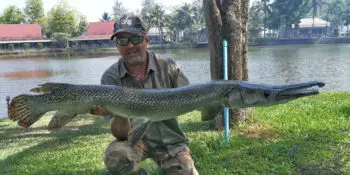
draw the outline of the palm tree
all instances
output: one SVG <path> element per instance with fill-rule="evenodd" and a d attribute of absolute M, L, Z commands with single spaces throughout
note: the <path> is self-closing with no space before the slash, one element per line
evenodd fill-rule
<path fill-rule="evenodd" d="M 314 26 L 314 20 L 317 15 L 318 17 L 318 13 L 320 10 L 326 3 L 324 0 L 312 0 L 311 4 L 312 10 L 312 14 L 313 22 L 312 26 Z"/>
<path fill-rule="evenodd" d="M 158 30 L 160 33 L 160 42 L 163 43 L 164 37 L 163 26 L 164 28 L 164 12 L 163 7 L 157 4 L 150 9 L 149 9 L 148 13 L 149 25 L 148 27 L 154 26 L 158 28 Z"/>
<path fill-rule="evenodd" d="M 104 12 L 101 19 L 99 20 L 102 22 L 110 21 L 111 19 L 111 17 L 108 12 Z"/>

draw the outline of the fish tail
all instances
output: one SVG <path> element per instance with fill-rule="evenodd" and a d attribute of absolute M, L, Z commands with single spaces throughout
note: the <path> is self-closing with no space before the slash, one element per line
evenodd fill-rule
<path fill-rule="evenodd" d="M 49 93 L 58 89 L 64 89 L 68 87 L 69 85 L 70 84 L 60 83 L 47 83 L 39 85 L 39 87 L 33 88 L 29 91 L 43 94 Z"/>
<path fill-rule="evenodd" d="M 21 95 L 14 97 L 11 101 L 8 108 L 8 118 L 14 121 L 18 121 L 18 125 L 27 128 L 40 119 L 42 115 L 46 113 L 47 112 L 42 112 L 37 109 L 34 105 L 33 101 L 33 96 L 29 95 Z"/>

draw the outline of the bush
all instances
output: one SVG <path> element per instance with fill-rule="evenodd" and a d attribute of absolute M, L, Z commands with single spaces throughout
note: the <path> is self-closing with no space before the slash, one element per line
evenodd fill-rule
<path fill-rule="evenodd" d="M 14 44 L 9 44 L 8 47 L 9 50 L 14 50 Z"/>
<path fill-rule="evenodd" d="M 23 43 L 23 48 L 27 50 L 27 48 L 28 50 L 30 46 L 29 43 Z"/>
<path fill-rule="evenodd" d="M 67 48 L 68 41 L 71 36 L 69 34 L 63 33 L 53 33 L 52 36 L 53 43 L 53 47 L 60 48 Z"/>
<path fill-rule="evenodd" d="M 43 49 L 44 48 L 44 44 L 40 42 L 41 43 L 37 43 L 37 47 L 40 49 Z"/>

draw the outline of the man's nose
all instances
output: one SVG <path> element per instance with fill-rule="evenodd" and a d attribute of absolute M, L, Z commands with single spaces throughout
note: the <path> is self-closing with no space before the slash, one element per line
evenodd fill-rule
<path fill-rule="evenodd" d="M 127 44 L 128 48 L 133 48 L 135 46 L 130 42 L 128 42 L 128 46 Z"/>

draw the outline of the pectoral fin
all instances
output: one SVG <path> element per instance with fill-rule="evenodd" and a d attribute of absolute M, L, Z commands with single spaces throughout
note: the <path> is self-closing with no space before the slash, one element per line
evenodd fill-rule
<path fill-rule="evenodd" d="M 146 132 L 147 132 L 150 127 L 152 122 L 149 120 L 146 119 L 142 122 L 141 122 L 137 125 L 133 127 L 129 134 L 128 139 L 128 140 L 131 145 L 131 146 L 135 146 L 144 136 Z"/>
<path fill-rule="evenodd" d="M 72 112 L 62 111 L 57 111 L 50 121 L 48 127 L 49 130 L 52 130 L 60 128 L 64 126 L 70 122 L 73 118 L 77 116 L 77 114 Z"/>

